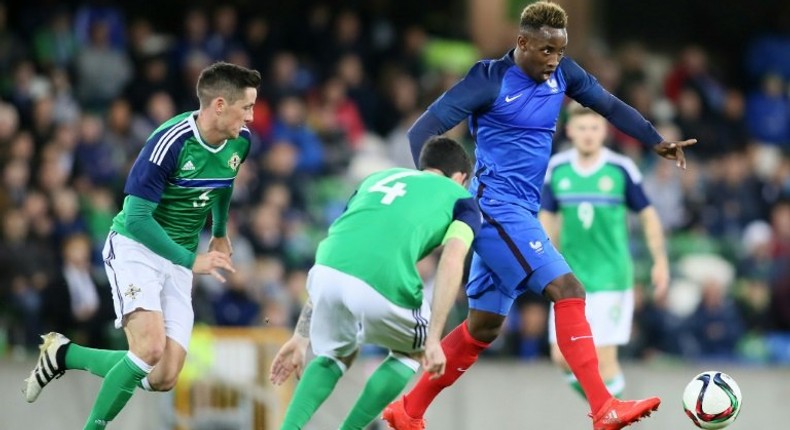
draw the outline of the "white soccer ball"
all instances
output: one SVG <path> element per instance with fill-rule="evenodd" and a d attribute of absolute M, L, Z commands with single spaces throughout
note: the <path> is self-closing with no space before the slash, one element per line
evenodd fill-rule
<path fill-rule="evenodd" d="M 683 395 L 683 404 L 685 412 L 697 427 L 704 429 L 721 429 L 727 427 L 738 417 L 742 404 L 742 395 L 739 387 L 733 378 L 726 374 L 718 371 L 706 371 L 694 377 L 685 388 Z"/>

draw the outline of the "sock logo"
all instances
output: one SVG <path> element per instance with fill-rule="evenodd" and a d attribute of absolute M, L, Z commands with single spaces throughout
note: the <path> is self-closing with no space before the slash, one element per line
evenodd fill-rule
<path fill-rule="evenodd" d="M 573 342 L 574 342 L 581 339 L 589 338 L 593 338 L 592 334 L 587 336 L 573 336 L 569 339 Z"/>
<path fill-rule="evenodd" d="M 465 372 L 469 369 L 467 368 L 459 368 L 461 367 L 457 368 L 457 371 L 461 372 Z"/>

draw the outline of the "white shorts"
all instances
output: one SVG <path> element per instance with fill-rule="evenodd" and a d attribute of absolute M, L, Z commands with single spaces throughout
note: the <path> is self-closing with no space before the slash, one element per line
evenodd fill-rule
<path fill-rule="evenodd" d="M 586 316 L 591 327 L 595 346 L 626 345 L 630 340 L 634 308 L 634 294 L 632 289 L 625 291 L 609 291 L 586 293 Z M 549 340 L 552 344 L 556 344 L 555 316 L 552 304 L 549 316 Z"/>
<path fill-rule="evenodd" d="M 363 343 L 375 344 L 397 352 L 408 354 L 423 350 L 430 316 L 430 307 L 425 298 L 420 309 L 408 309 L 395 305 L 362 280 L 327 266 L 314 265 L 309 272 L 307 280 L 307 289 L 313 305 L 313 311 L 310 329 L 310 337 L 313 351 L 317 356 L 342 357 L 350 355 Z"/>
<path fill-rule="evenodd" d="M 194 320 L 191 296 L 193 274 L 189 269 L 175 264 L 155 253 L 140 243 L 111 230 L 103 250 L 104 263 L 111 287 L 116 316 L 115 327 L 122 328 L 125 316 L 138 309 L 161 312 L 164 319 L 166 335 L 188 351 Z"/>

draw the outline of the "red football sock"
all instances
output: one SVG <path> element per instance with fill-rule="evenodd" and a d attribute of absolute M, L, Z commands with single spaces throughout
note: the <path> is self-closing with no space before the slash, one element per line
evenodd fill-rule
<path fill-rule="evenodd" d="M 436 396 L 445 388 L 451 385 L 471 366 L 477 361 L 479 353 L 487 348 L 489 344 L 474 339 L 469 332 L 466 320 L 443 339 L 441 344 L 447 360 L 444 376 L 431 381 L 429 374 L 423 373 L 418 382 L 404 398 L 404 407 L 408 415 L 414 418 L 421 418 Z"/>
<path fill-rule="evenodd" d="M 557 301 L 554 305 L 556 332 L 558 345 L 566 361 L 582 387 L 590 405 L 592 413 L 595 414 L 611 396 L 600 375 L 598 359 L 590 327 L 585 314 L 585 299 L 572 298 Z"/>

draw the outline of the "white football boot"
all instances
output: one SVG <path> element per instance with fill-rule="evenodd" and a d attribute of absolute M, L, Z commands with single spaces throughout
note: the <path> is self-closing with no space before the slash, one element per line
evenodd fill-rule
<path fill-rule="evenodd" d="M 40 351 L 39 359 L 35 367 L 31 372 L 30 376 L 25 380 L 26 384 L 25 394 L 27 402 L 31 403 L 36 400 L 45 386 L 54 379 L 59 378 L 65 373 L 65 354 L 66 348 L 71 341 L 65 336 L 59 333 L 51 332 L 41 337 L 43 341 L 39 347 Z"/>

